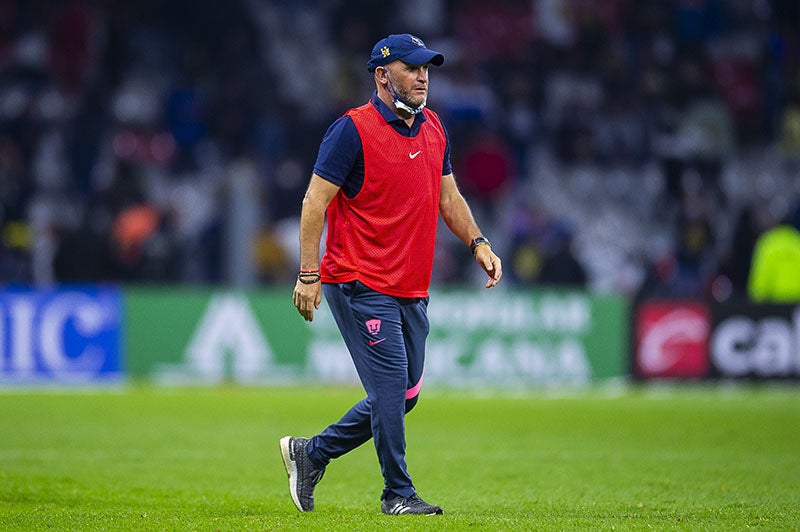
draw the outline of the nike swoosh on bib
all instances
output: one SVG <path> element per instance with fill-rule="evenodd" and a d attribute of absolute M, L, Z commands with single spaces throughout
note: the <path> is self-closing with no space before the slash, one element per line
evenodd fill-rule
<path fill-rule="evenodd" d="M 409 156 L 412 160 L 413 159 L 418 156 L 421 152 L 421 150 L 420 150 L 415 153 L 411 153 L 410 151 Z"/>

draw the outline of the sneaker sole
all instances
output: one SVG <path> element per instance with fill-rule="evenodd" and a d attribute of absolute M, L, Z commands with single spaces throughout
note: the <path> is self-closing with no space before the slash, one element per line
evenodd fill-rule
<path fill-rule="evenodd" d="M 413 514 L 407 513 L 407 510 L 396 512 L 385 511 L 381 510 L 384 515 L 415 515 L 428 516 L 443 515 L 443 511 L 435 511 L 428 513 L 423 513 Z"/>
<path fill-rule="evenodd" d="M 284 436 L 280 441 L 281 454 L 284 463 L 288 478 L 290 492 L 293 502 L 299 511 L 305 511 L 302 507 L 297 494 L 297 469 L 296 462 L 291 458 L 290 447 L 291 436 Z"/>

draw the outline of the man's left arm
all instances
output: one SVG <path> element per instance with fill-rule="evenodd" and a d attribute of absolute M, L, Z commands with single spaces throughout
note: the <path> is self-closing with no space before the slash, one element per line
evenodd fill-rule
<path fill-rule="evenodd" d="M 450 173 L 442 177 L 439 208 L 440 214 L 451 231 L 466 244 L 470 245 L 474 239 L 483 236 L 475 221 L 471 211 L 465 199 L 458 189 L 454 175 Z M 493 252 L 490 245 L 482 244 L 474 248 L 474 255 L 477 262 L 489 276 L 485 287 L 490 288 L 497 285 L 502 275 L 502 266 L 500 258 Z"/>

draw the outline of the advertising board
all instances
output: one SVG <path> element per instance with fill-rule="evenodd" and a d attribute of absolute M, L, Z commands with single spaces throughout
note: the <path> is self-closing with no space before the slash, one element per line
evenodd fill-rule
<path fill-rule="evenodd" d="M 120 290 L 112 287 L 64 287 L 49 289 L 39 289 L 7 287 L 0 292 L 0 382 L 14 384 L 111 382 L 121 379 L 123 375 L 122 307 Z"/>
<path fill-rule="evenodd" d="M 166 291 L 154 289 L 131 289 L 126 292 L 126 336 L 128 340 L 128 368 L 131 375 L 163 382 L 204 382 L 279 383 L 300 381 L 356 383 L 357 378 L 348 353 L 324 301 L 311 324 L 304 321 L 293 306 L 288 291 L 269 290 L 240 292 L 176 289 Z M 425 378 L 427 384 L 438 383 L 455 386 L 479 386 L 584 385 L 596 380 L 621 377 L 627 373 L 628 307 L 622 297 L 589 295 L 583 292 L 454 290 L 432 293 L 429 311 L 431 329 L 428 341 Z"/>

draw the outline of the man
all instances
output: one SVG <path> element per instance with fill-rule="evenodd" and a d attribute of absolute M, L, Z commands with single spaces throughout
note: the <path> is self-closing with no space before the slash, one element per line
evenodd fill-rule
<path fill-rule="evenodd" d="M 787 217 L 776 226 L 761 235 L 755 245 L 748 284 L 748 293 L 753 302 L 787 304 L 800 302 L 800 204 L 791 216 Z"/>
<path fill-rule="evenodd" d="M 416 493 L 406 467 L 404 415 L 415 406 L 422 383 L 425 343 L 429 328 L 427 308 L 438 217 L 439 213 L 452 232 L 471 248 L 476 261 L 488 274 L 486 289 L 497 285 L 502 275 L 501 262 L 477 226 L 452 174 L 448 137 L 437 115 L 426 108 L 429 65 L 443 65 L 444 55 L 427 48 L 419 38 L 406 34 L 388 36 L 376 44 L 367 63 L 377 86 L 370 102 L 349 111 L 330 126 L 321 144 L 302 209 L 300 227 L 300 270 L 293 294 L 294 305 L 307 321 L 312 321 L 323 291 L 367 394 L 338 421 L 310 439 L 285 436 L 280 443 L 293 501 L 300 511 L 314 510 L 313 491 L 329 462 L 373 438 L 385 483 L 381 508 L 385 514 L 442 514 L 441 508 L 424 502 Z M 326 212 L 328 228 L 324 258 L 319 265 L 320 243 Z"/>

